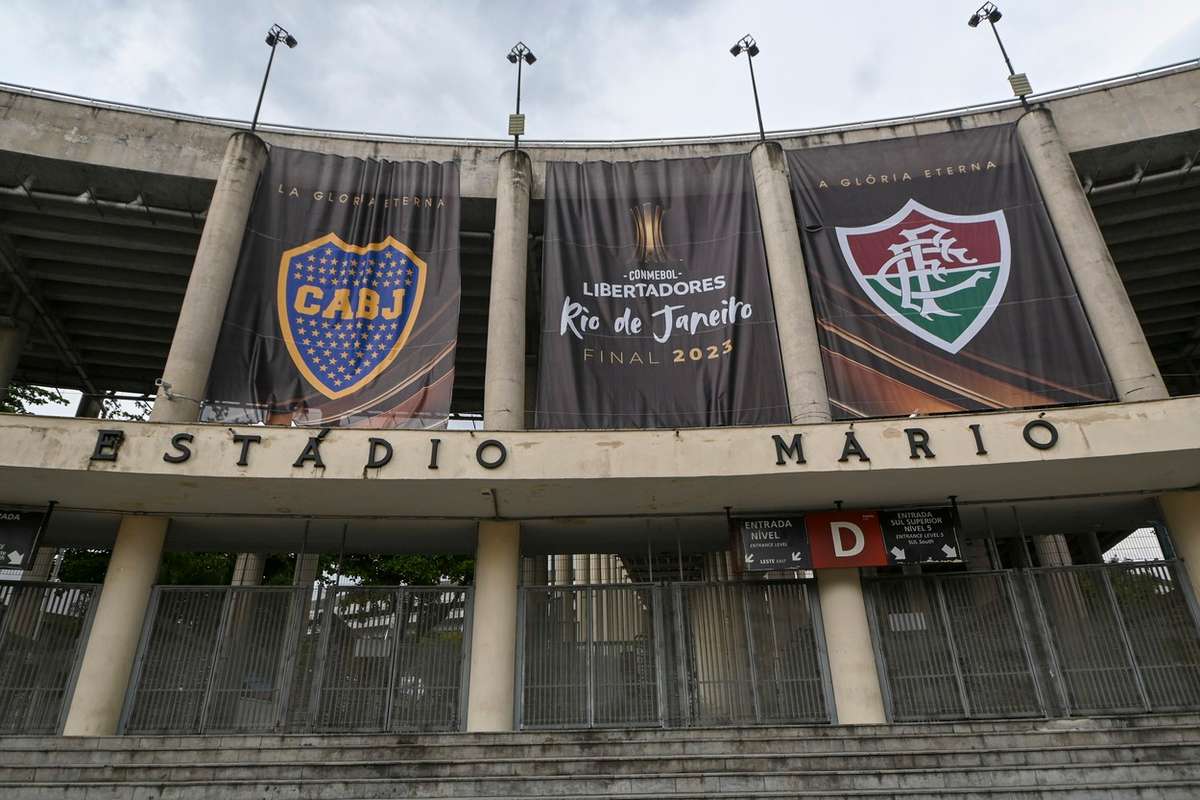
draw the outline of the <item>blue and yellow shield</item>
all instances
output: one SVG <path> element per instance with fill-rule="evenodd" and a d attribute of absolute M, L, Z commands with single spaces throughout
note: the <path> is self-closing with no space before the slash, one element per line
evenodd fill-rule
<path fill-rule="evenodd" d="M 309 383 L 330 400 L 351 395 L 372 381 L 391 364 L 407 341 L 418 315 L 426 281 L 427 265 L 406 246 L 390 236 L 382 241 L 362 246 L 350 245 L 331 233 L 283 253 L 280 263 L 277 299 L 281 331 L 293 361 Z"/>

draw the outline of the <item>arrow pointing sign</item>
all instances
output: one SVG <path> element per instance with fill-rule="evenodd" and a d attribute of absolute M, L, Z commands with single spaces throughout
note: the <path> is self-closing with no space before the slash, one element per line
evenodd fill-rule
<path fill-rule="evenodd" d="M 808 540 L 804 532 L 803 517 L 763 517 L 741 520 L 739 526 L 739 537 L 744 567 L 747 571 L 760 571 L 808 569 L 810 565 Z"/>
<path fill-rule="evenodd" d="M 892 563 L 903 563 L 907 564 L 958 561 L 960 550 L 954 523 L 953 509 L 949 507 L 921 508 L 886 510 L 879 513 L 884 537 Z"/>

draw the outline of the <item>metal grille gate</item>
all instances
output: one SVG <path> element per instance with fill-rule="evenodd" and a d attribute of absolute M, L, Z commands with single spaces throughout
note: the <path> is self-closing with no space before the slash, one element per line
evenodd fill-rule
<path fill-rule="evenodd" d="M 1187 578 L 1178 562 L 1156 562 L 1033 569 L 1028 574 L 1048 636 L 1050 652 L 1061 678 L 1058 689 L 1065 714 L 1103 712 L 1157 712 L 1200 708 L 1200 638 L 1185 586 Z"/>
<path fill-rule="evenodd" d="M 519 711 L 521 727 L 663 726 L 829 721 L 828 681 L 818 607 L 810 581 L 643 584 L 590 586 L 528 587 L 522 590 Z"/>
<path fill-rule="evenodd" d="M 891 718 L 897 721 L 1066 714 L 1159 712 L 1200 708 L 1200 635 L 1182 567 L 1177 561 L 1042 568 L 1020 571 L 864 578 L 882 683 Z"/>
<path fill-rule="evenodd" d="M 341 587 L 316 591 L 306 587 L 156 587 L 140 647 L 122 727 L 126 733 L 195 733 L 283 731 L 453 730 L 460 727 L 470 589 L 463 587 Z"/>
<path fill-rule="evenodd" d="M 1044 705 L 1025 626 L 1018 607 L 1011 574 L 1005 571 L 934 576 L 863 577 L 880 668 L 881 681 L 891 718 L 896 721 L 967 718 L 1042 716 Z"/>
<path fill-rule="evenodd" d="M 94 612 L 99 585 L 4 581 L 0 585 L 0 733 L 53 734 L 60 730 Z"/>

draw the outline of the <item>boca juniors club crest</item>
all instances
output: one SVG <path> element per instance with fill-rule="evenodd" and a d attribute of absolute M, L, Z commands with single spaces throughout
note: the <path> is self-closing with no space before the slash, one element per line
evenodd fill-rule
<path fill-rule="evenodd" d="M 390 365 L 406 343 L 419 313 L 428 266 L 405 245 L 391 237 L 363 246 L 349 245 L 332 233 L 282 253 L 278 286 L 278 311 L 282 334 L 294 363 L 308 382 L 327 398 L 335 399 L 350 395 L 367 385 Z"/>
<path fill-rule="evenodd" d="M 880 310 L 908 332 L 951 354 L 958 353 L 988 322 L 1004 294 L 1010 274 L 1010 240 L 1003 210 L 977 215 L 957 215 L 935 211 L 912 199 L 887 219 L 869 226 L 835 228 L 841 252 L 861 288 Z"/>

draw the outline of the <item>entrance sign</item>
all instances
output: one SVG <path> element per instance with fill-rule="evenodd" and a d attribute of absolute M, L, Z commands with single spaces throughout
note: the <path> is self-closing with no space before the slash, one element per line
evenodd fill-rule
<path fill-rule="evenodd" d="M 882 510 L 861 510 L 818 512 L 798 516 L 748 518 L 740 520 L 738 526 L 743 570 L 748 572 L 882 566 L 962 561 L 953 507 Z"/>
<path fill-rule="evenodd" d="M 802 517 L 783 517 L 777 518 L 743 519 L 739 524 L 742 553 L 742 563 L 744 571 L 764 571 L 798 569 L 809 569 L 811 564 L 808 539 L 804 531 L 804 521 Z"/>
<path fill-rule="evenodd" d="M 889 556 L 895 564 L 961 561 L 961 549 L 957 538 L 952 507 L 943 508 L 909 509 L 884 511 L 880 514 L 884 543 Z"/>
<path fill-rule="evenodd" d="M 833 511 L 806 515 L 805 521 L 812 554 L 813 569 L 876 566 L 887 566 L 889 562 L 883 540 L 878 511 Z"/>
<path fill-rule="evenodd" d="M 235 423 L 295 423 L 326 426 L 432 427 L 449 416 L 460 292 L 458 232 L 460 215 L 458 171 L 456 165 L 346 158 L 272 147 L 254 201 L 210 377 L 203 419 Z"/>
<path fill-rule="evenodd" d="M 845 418 L 937 413 L 1114 400 L 1111 383 L 1013 124 L 925 136 L 800 150 L 787 154 L 833 416 Z"/>
<path fill-rule="evenodd" d="M 645 428 L 767 424 L 789 420 L 774 312 L 752 176 L 746 155 L 631 163 L 551 163 L 547 166 L 543 279 L 543 311 L 536 420 L 539 428 Z"/>
<path fill-rule="evenodd" d="M 38 538 L 48 514 L 46 511 L 32 511 L 0 507 L 0 569 L 27 569 L 33 564 L 33 555 L 36 549 Z"/>

